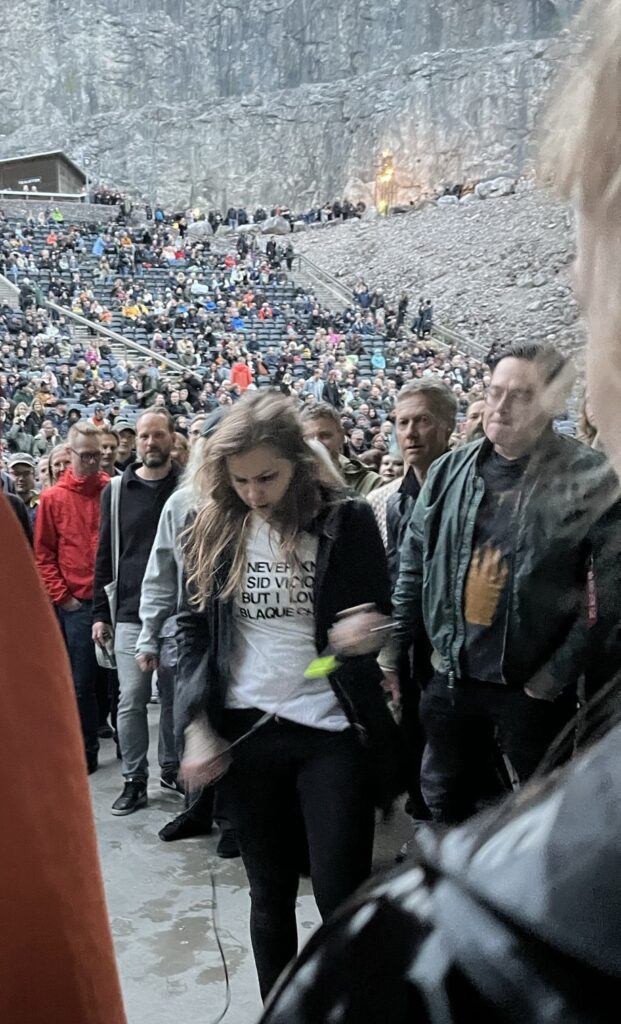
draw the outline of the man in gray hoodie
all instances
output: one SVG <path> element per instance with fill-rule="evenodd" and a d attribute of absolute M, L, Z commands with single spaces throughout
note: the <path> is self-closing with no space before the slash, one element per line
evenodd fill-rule
<path fill-rule="evenodd" d="M 165 673 L 176 674 L 176 616 L 181 604 L 183 583 L 183 565 L 181 537 L 192 508 L 193 496 L 192 483 L 195 467 L 203 460 L 205 444 L 216 429 L 226 409 L 221 406 L 203 421 L 201 434 L 193 441 L 189 464 L 180 487 L 169 497 L 163 508 L 142 585 L 139 615 L 142 626 L 136 647 L 136 660 L 143 671 L 157 671 L 160 677 Z M 214 794 L 214 787 L 204 787 L 190 803 L 186 795 L 186 809 L 160 830 L 159 835 L 164 842 L 210 833 L 212 829 Z M 224 858 L 240 856 L 235 835 L 222 816 L 218 816 L 221 834 L 217 849 L 218 855 Z M 183 735 L 176 732 L 180 755 L 183 745 Z"/>

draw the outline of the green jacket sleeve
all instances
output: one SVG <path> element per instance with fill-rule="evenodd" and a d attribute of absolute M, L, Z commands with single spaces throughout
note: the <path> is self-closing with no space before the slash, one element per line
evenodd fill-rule
<path fill-rule="evenodd" d="M 596 660 L 602 678 L 617 671 L 621 658 L 621 626 L 618 609 L 618 596 L 621 591 L 621 507 L 615 486 L 615 499 L 611 506 L 592 526 L 587 537 L 588 564 L 585 568 L 585 606 L 583 614 L 577 618 L 561 644 L 548 661 L 527 684 L 529 690 L 544 699 L 553 700 L 569 685 L 573 685 L 580 674 L 589 670 L 589 658 Z M 590 593 L 594 601 L 595 622 L 589 623 L 587 607 Z"/>

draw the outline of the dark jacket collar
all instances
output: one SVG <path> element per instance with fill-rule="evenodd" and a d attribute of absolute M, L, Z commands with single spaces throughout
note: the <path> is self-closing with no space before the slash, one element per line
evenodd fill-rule
<path fill-rule="evenodd" d="M 324 536 L 333 540 L 337 534 L 338 526 L 344 507 L 355 498 L 343 492 L 331 491 L 327 488 L 320 487 L 322 503 L 320 510 L 313 520 L 309 527 L 309 532 L 315 535 Z"/>
<path fill-rule="evenodd" d="M 420 484 L 413 468 L 409 467 L 398 490 L 398 493 L 416 499 L 421 489 L 421 484 Z"/>

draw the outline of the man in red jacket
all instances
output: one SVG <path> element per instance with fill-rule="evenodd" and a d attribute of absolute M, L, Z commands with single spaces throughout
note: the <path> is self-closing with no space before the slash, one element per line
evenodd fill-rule
<path fill-rule="evenodd" d="M 101 450 L 101 434 L 92 424 L 80 421 L 71 428 L 67 441 L 71 454 L 71 464 L 55 486 L 42 493 L 37 518 L 35 536 L 35 557 L 46 590 L 59 618 L 70 660 L 80 716 L 89 774 L 98 767 L 98 709 L 96 691 L 97 664 L 92 637 L 92 606 L 95 560 L 98 543 L 101 492 L 110 478 L 100 470 Z"/>

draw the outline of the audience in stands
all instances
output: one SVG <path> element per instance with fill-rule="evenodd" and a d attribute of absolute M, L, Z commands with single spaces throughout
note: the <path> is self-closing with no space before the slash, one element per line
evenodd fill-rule
<path fill-rule="evenodd" d="M 294 397 L 305 411 L 326 403 L 335 413 L 340 454 L 368 478 L 377 461 L 383 480 L 396 450 L 392 429 L 397 393 L 406 382 L 429 378 L 446 382 L 458 402 L 456 441 L 471 430 L 472 410 L 478 410 L 489 376 L 485 363 L 439 346 L 431 336 L 432 300 L 421 299 L 411 330 L 405 325 L 403 294 L 394 308 L 381 290 L 360 281 L 353 290 L 352 304 L 343 310 L 328 310 L 310 293 L 295 285 L 285 270 L 292 248 L 271 238 L 263 250 L 251 231 L 243 244 L 223 253 L 205 237 L 192 237 L 193 214 L 157 217 L 143 226 L 65 223 L 48 212 L 19 221 L 0 218 L 0 271 L 19 288 L 19 303 L 0 305 L 0 420 L 4 460 L 15 454 L 31 455 L 36 462 L 59 447 L 72 424 L 83 418 L 102 429 L 121 427 L 117 464 L 122 467 L 132 455 L 134 418 L 143 410 L 157 406 L 171 413 L 179 437 L 186 437 L 190 418 L 233 403 L 248 389 L 272 387 Z M 142 347 L 122 349 L 120 343 L 80 325 L 55 307 L 64 307 Z M 250 219 L 243 208 L 226 212 L 239 225 Z M 346 203 L 332 211 L 332 217 L 352 215 Z"/>

